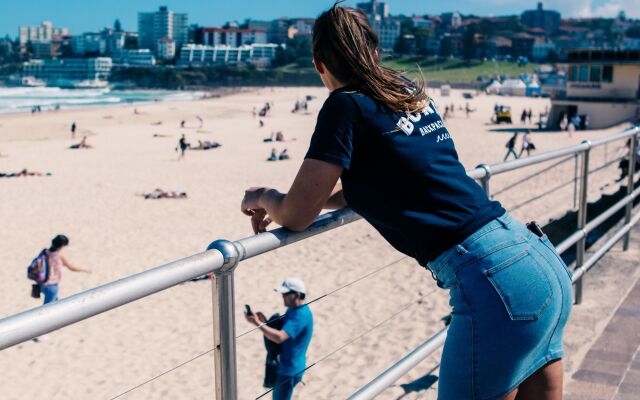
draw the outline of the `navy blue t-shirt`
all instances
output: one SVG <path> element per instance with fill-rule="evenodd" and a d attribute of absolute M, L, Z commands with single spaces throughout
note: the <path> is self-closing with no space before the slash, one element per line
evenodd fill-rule
<path fill-rule="evenodd" d="M 419 264 L 424 266 L 450 247 L 459 243 L 482 226 L 505 212 L 499 202 L 489 200 L 482 188 L 468 176 L 459 160 L 451 137 L 436 109 L 435 103 L 431 100 L 421 113 L 401 115 L 362 93 L 353 85 L 332 91 L 321 109 L 306 157 L 331 163 L 344 168 L 341 176 L 344 196 L 349 206 L 375 227 L 390 244 L 403 253 L 415 258 Z"/>

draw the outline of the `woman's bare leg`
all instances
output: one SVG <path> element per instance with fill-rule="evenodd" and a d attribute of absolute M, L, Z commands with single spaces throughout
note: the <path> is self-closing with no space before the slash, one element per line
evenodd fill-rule
<path fill-rule="evenodd" d="M 518 389 L 505 397 L 504 400 L 561 400 L 563 396 L 563 363 L 561 359 L 557 359 L 548 363 L 537 371 L 521 384 Z"/>

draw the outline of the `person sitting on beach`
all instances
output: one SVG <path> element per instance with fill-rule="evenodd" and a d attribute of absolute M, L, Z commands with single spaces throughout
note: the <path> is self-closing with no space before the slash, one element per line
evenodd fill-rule
<path fill-rule="evenodd" d="M 288 153 L 286 147 L 285 150 L 284 148 L 278 157 L 278 160 L 289 160 L 290 158 L 289 154 Z"/>
<path fill-rule="evenodd" d="M 259 122 L 260 127 L 264 127 L 264 123 L 262 119 L 260 119 Z"/>
<path fill-rule="evenodd" d="M 76 144 L 69 146 L 70 149 L 88 149 L 93 147 L 93 146 L 86 143 L 87 136 L 84 136 L 80 142 Z"/>
<path fill-rule="evenodd" d="M 26 169 L 24 169 L 19 172 L 11 173 L 1 173 L 0 171 L 0 178 L 22 177 L 33 176 L 50 176 L 53 174 L 49 173 L 43 173 L 39 172 L 29 171 Z"/>
<path fill-rule="evenodd" d="M 267 161 L 277 161 L 278 159 L 278 157 L 276 153 L 276 149 L 274 148 L 273 147 L 270 155 L 267 159 Z"/>
<path fill-rule="evenodd" d="M 284 136 L 282 132 L 283 131 L 278 131 L 275 136 L 275 141 L 280 142 L 284 142 L 285 140 Z"/>
<path fill-rule="evenodd" d="M 149 193 L 143 193 L 142 196 L 146 199 L 162 199 L 166 198 L 171 199 L 184 199 L 188 198 L 187 193 L 185 192 L 169 191 L 165 191 L 157 187 L 153 192 Z"/>

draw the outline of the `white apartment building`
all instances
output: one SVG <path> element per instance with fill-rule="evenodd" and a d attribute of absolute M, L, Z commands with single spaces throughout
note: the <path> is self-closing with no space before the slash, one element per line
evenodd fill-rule
<path fill-rule="evenodd" d="M 236 47 L 244 45 L 257 44 L 263 44 L 267 43 L 267 32 L 263 29 L 251 29 L 221 28 L 213 27 L 211 28 L 202 28 L 202 41 L 204 45 L 213 46 L 227 46 Z"/>
<path fill-rule="evenodd" d="M 244 45 L 237 47 L 223 45 L 215 46 L 189 44 L 183 46 L 180 53 L 179 64 L 184 65 L 232 65 L 244 63 L 249 63 L 261 66 L 268 66 L 276 55 L 277 44 L 260 44 Z"/>
<path fill-rule="evenodd" d="M 142 12 L 138 14 L 138 23 L 139 47 L 151 49 L 154 53 L 158 54 L 158 50 L 159 40 L 163 38 L 172 39 L 175 43 L 175 48 L 179 48 L 188 42 L 188 15 L 183 13 L 174 13 L 163 6 L 156 12 Z"/>
<path fill-rule="evenodd" d="M 151 66 L 156 64 L 156 60 L 152 52 L 148 49 L 132 49 L 130 50 L 121 50 L 114 55 L 113 61 L 115 64 L 133 66 Z"/>
<path fill-rule="evenodd" d="M 63 36 L 67 36 L 70 34 L 68 28 L 58 28 L 54 27 L 51 21 L 43 21 L 40 26 L 19 26 L 19 42 L 22 48 L 28 41 L 35 42 L 46 41 L 50 42 L 53 40 L 60 40 Z"/>

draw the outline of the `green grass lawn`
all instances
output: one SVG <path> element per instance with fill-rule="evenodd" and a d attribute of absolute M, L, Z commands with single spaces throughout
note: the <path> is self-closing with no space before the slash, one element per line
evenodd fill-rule
<path fill-rule="evenodd" d="M 462 60 L 458 59 L 437 60 L 433 58 L 412 57 L 407 56 L 384 61 L 384 64 L 390 67 L 405 72 L 412 78 L 417 76 L 419 68 L 421 69 L 427 81 L 442 81 L 451 83 L 468 82 L 476 82 L 478 76 L 491 76 L 502 75 L 517 76 L 522 73 L 532 73 L 538 65 L 531 63 L 525 66 L 520 67 L 516 63 L 501 61 Z"/>

